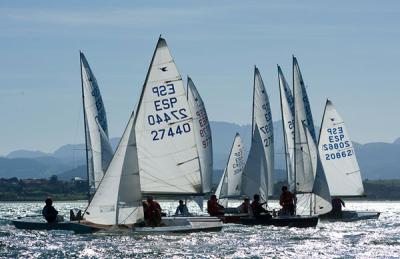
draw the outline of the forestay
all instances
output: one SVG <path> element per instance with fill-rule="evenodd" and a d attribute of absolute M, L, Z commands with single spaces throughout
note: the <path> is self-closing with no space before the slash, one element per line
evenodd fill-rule
<path fill-rule="evenodd" d="M 83 53 L 80 53 L 83 100 L 84 106 L 86 138 L 88 158 L 88 174 L 90 190 L 89 190 L 92 194 L 98 186 L 113 156 L 113 151 L 109 141 L 106 113 L 98 85 L 93 73 Z M 105 134 L 100 134 L 102 130 Z"/>
<path fill-rule="evenodd" d="M 212 142 L 211 128 L 209 123 L 207 114 L 204 103 L 193 82 L 189 76 L 187 83 L 188 85 L 187 90 L 189 106 L 193 115 L 193 126 L 197 145 L 200 164 L 202 182 L 203 192 L 207 193 L 211 192 L 212 176 L 213 165 Z"/>
<path fill-rule="evenodd" d="M 296 58 L 293 56 L 293 91 L 295 115 L 294 114 L 295 124 L 295 165 L 296 193 L 308 193 L 312 192 L 314 180 L 314 176 L 312 168 L 311 156 L 308 152 L 306 134 L 303 127 L 303 123 L 309 130 L 313 140 L 315 141 L 315 133 L 311 111 L 310 105 L 303 80 Z"/>
<path fill-rule="evenodd" d="M 287 171 L 289 190 L 293 192 L 295 189 L 294 163 L 294 101 L 293 97 L 292 92 L 284 76 L 280 67 L 278 65 L 278 74 L 280 95 L 280 99 L 282 114 L 282 119 L 284 138 L 285 158 Z"/>
<path fill-rule="evenodd" d="M 142 91 L 138 106 L 135 126 L 137 138 L 141 188 L 143 193 L 173 195 L 188 194 L 198 194 L 203 192 L 199 158 L 193 123 L 193 117 L 187 99 L 182 79 L 179 73 L 164 39 L 160 37 L 157 44 L 150 66 Z"/>
<path fill-rule="evenodd" d="M 325 171 L 331 195 L 334 196 L 360 196 L 364 195 L 364 190 L 359 166 L 356 157 L 355 152 L 346 127 L 343 120 L 330 100 L 327 100 L 321 126 L 319 142 L 319 152 Z"/>
<path fill-rule="evenodd" d="M 133 127 L 134 117 L 133 112 L 110 164 L 91 201 L 86 210 L 84 218 L 92 223 L 108 225 L 133 224 L 143 220 L 143 212 L 137 152 L 134 125 Z"/>
<path fill-rule="evenodd" d="M 222 199 L 233 198 L 238 198 L 242 193 L 241 186 L 242 188 L 242 176 L 245 163 L 244 156 L 244 147 L 240 135 L 236 133 L 229 157 L 228 162 L 223 175 L 218 186 L 216 193 L 218 199 Z"/>

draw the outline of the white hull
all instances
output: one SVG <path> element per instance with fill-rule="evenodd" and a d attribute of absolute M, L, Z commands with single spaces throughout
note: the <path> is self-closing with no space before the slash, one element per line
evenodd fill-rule
<path fill-rule="evenodd" d="M 205 217 L 166 217 L 162 218 L 162 224 L 165 226 L 157 227 L 135 227 L 131 230 L 134 232 L 146 233 L 165 232 L 185 232 L 208 231 L 219 231 L 222 227 L 222 223 L 220 219 L 216 217 L 209 217 L 203 216 Z"/>

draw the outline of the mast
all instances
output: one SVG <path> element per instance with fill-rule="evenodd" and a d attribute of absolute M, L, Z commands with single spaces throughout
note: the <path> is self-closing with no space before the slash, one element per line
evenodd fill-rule
<path fill-rule="evenodd" d="M 83 54 L 80 50 L 80 66 L 81 80 L 82 98 L 83 109 L 84 121 L 85 142 L 85 146 L 86 164 L 87 177 L 88 187 L 88 194 L 87 192 L 88 197 L 88 201 L 89 203 L 91 198 L 90 191 L 90 185 L 89 168 L 88 151 L 87 134 L 86 115 L 85 107 L 84 92 L 83 80 L 82 67 L 82 56 Z"/>
<path fill-rule="evenodd" d="M 296 115 L 296 102 L 295 95 L 294 72 L 295 66 L 294 68 L 295 62 L 295 58 L 293 54 L 292 56 L 292 76 L 293 92 L 294 108 L 294 112 L 293 116 L 294 120 L 294 159 L 294 184 L 295 182 L 294 189 L 294 195 L 296 196 L 297 188 L 297 172 L 296 167 L 297 169 L 296 162 L 296 144 L 297 146 L 296 139 L 296 124 L 297 120 Z M 295 203 L 294 201 L 295 208 L 295 212 L 296 214 L 297 201 L 296 197 L 295 199 Z"/>
<path fill-rule="evenodd" d="M 255 82 L 256 72 L 257 68 L 255 64 L 254 66 L 254 70 L 253 81 L 253 90 L 252 107 L 252 140 L 253 142 L 254 128 L 255 124 L 254 123 L 254 107 L 255 91 Z"/>
<path fill-rule="evenodd" d="M 278 79 L 280 98 L 281 116 L 282 123 L 282 127 L 284 139 L 284 144 L 285 154 L 284 152 L 285 158 L 285 164 L 287 176 L 289 176 L 288 160 L 287 139 L 286 140 L 285 125 L 283 112 L 282 97 L 282 91 L 280 85 L 280 74 L 281 70 L 279 65 L 277 65 L 278 71 Z"/>

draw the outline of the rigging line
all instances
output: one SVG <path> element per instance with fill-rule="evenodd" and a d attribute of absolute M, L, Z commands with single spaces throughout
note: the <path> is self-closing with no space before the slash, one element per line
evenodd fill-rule
<path fill-rule="evenodd" d="M 125 219 L 120 222 L 123 223 L 135 212 L 135 211 L 139 209 L 139 207 L 135 207 L 131 213 L 129 214 L 128 215 Z"/>

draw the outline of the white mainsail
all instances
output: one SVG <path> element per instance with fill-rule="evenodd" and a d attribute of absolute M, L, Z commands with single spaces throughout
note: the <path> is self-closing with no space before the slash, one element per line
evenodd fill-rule
<path fill-rule="evenodd" d="M 137 152 L 134 125 L 134 115 L 132 113 L 127 126 L 121 139 L 116 151 L 108 168 L 85 212 L 85 219 L 93 223 L 107 225 L 132 224 L 142 221 L 143 217 L 142 196 L 141 192 Z"/>
<path fill-rule="evenodd" d="M 287 173 L 289 189 L 292 193 L 295 189 L 294 162 L 294 130 L 295 126 L 294 123 L 294 101 L 291 89 L 286 80 L 284 76 L 280 67 L 278 65 L 278 76 L 280 95 L 280 99 L 282 114 L 282 120 L 284 139 L 285 156 Z"/>
<path fill-rule="evenodd" d="M 320 130 L 319 145 L 319 152 L 326 175 L 329 186 L 330 194 L 333 196 L 360 196 L 364 195 L 364 190 L 360 170 L 353 146 L 343 120 L 330 100 L 327 100 Z"/>
<path fill-rule="evenodd" d="M 211 130 L 207 114 L 204 103 L 193 82 L 189 76 L 187 82 L 188 88 L 187 86 L 189 106 L 192 112 L 193 116 L 193 124 L 196 140 L 199 155 L 200 167 L 201 171 L 203 192 L 206 193 L 211 192 L 213 164 L 212 143 L 212 139 Z"/>
<path fill-rule="evenodd" d="M 139 163 L 142 193 L 160 195 L 186 195 L 203 193 L 200 165 L 192 113 L 189 107 L 182 79 L 171 55 L 165 40 L 160 37 L 157 44 L 141 94 L 136 114 L 135 125 Z"/>
<path fill-rule="evenodd" d="M 231 149 L 226 168 L 218 186 L 216 193 L 217 199 L 226 199 L 226 204 L 223 206 L 226 206 L 227 202 L 227 198 L 238 198 L 242 193 L 241 186 L 242 188 L 242 176 L 245 163 L 244 156 L 244 152 L 245 154 L 243 143 L 239 134 L 236 133 Z"/>
<path fill-rule="evenodd" d="M 85 120 L 86 140 L 88 159 L 88 178 L 90 190 L 88 191 L 92 194 L 98 186 L 113 156 L 113 151 L 108 138 L 108 130 L 106 114 L 104 106 L 98 85 L 93 73 L 83 53 L 81 51 L 80 56 L 81 68 L 82 90 Z M 102 130 L 104 134 L 100 134 Z"/>
<path fill-rule="evenodd" d="M 274 169 L 274 152 L 273 129 L 273 124 L 270 106 L 268 96 L 266 92 L 264 84 L 259 71 L 255 66 L 254 75 L 253 102 L 252 113 L 252 139 L 250 151 L 244 169 L 243 176 L 242 189 L 243 193 L 249 197 L 253 197 L 254 194 L 259 194 L 263 200 L 267 201 L 269 195 L 272 195 L 273 191 L 273 180 L 272 180 Z"/>
<path fill-rule="evenodd" d="M 297 61 L 295 57 L 293 57 L 293 92 L 295 115 L 294 113 L 295 125 L 295 141 L 294 145 L 295 155 L 294 153 L 295 161 L 295 172 L 296 186 L 295 191 L 298 193 L 311 193 L 313 188 L 314 180 L 314 174 L 312 168 L 311 154 L 309 153 L 307 145 L 306 133 L 304 129 L 303 124 L 307 127 L 315 143 L 315 131 L 309 102 L 305 87 Z"/>

